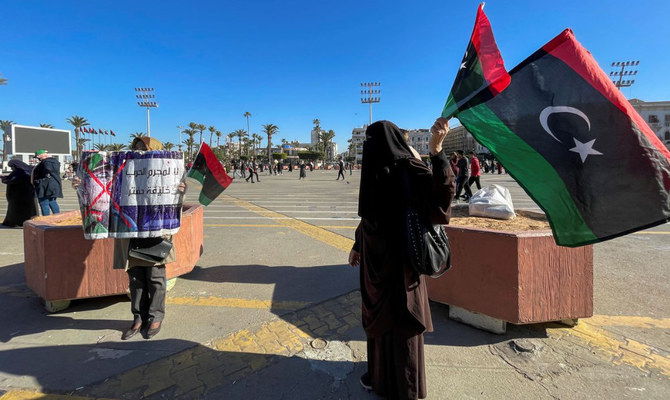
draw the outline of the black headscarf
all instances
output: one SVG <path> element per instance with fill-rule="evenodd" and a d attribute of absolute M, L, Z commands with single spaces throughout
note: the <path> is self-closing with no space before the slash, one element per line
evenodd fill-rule
<path fill-rule="evenodd" d="M 14 171 L 9 175 L 13 174 L 18 175 L 26 174 L 29 175 L 32 171 L 33 167 L 23 162 L 18 159 L 13 159 L 8 162 L 8 166 Z"/>
<path fill-rule="evenodd" d="M 404 195 L 402 184 L 395 172 L 401 167 L 410 175 L 428 176 L 431 172 L 421 161 L 415 158 L 400 129 L 390 121 L 379 121 L 370 125 L 366 131 L 366 137 L 363 147 L 363 156 L 359 197 L 358 216 L 373 220 L 382 220 L 389 217 L 393 209 L 399 202 L 403 202 L 402 196 Z"/>

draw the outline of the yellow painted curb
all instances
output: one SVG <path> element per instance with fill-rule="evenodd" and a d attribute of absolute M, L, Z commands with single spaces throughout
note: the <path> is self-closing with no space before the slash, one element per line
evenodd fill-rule
<path fill-rule="evenodd" d="M 289 310 L 294 311 L 305 307 L 312 303 L 307 302 L 287 301 L 258 300 L 254 299 L 226 298 L 213 296 L 205 297 L 170 297 L 166 298 L 166 304 L 181 305 L 206 306 L 217 307 L 242 308 L 261 309 Z"/>

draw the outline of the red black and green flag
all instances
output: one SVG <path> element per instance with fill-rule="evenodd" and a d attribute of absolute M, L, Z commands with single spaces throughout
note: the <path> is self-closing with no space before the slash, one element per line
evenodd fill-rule
<path fill-rule="evenodd" d="M 460 66 L 454 83 L 443 110 L 442 117 L 450 118 L 466 107 L 481 103 L 495 96 L 504 90 L 510 84 L 510 77 L 504 66 L 503 60 L 497 47 L 489 21 L 483 11 L 483 2 L 478 9 L 474 28 L 468 45 Z"/>
<path fill-rule="evenodd" d="M 197 180 L 202 184 L 202 189 L 199 198 L 199 202 L 204 205 L 208 205 L 226 189 L 232 181 L 220 162 L 207 144 L 203 142 L 190 170 L 189 169 L 188 176 Z"/>
<path fill-rule="evenodd" d="M 510 71 L 511 82 L 505 90 L 483 103 L 466 104 L 456 116 L 477 141 L 489 149 L 515 179 L 545 212 L 550 222 L 557 244 L 572 247 L 603 241 L 670 221 L 670 153 L 599 66 L 588 51 L 577 42 L 571 30 L 567 29 Z"/>

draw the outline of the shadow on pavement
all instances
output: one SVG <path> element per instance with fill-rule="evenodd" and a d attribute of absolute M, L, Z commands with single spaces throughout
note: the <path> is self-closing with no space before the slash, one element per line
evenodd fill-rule
<path fill-rule="evenodd" d="M 220 266 L 205 268 L 197 267 L 191 273 L 180 277 L 184 279 L 220 283 L 226 282 L 264 284 L 275 284 L 275 289 L 273 294 L 271 312 L 291 323 L 296 323 L 296 313 L 300 319 L 302 310 L 295 313 L 278 305 L 287 302 L 307 302 L 317 304 L 324 301 L 358 289 L 358 269 L 343 265 L 337 265 L 310 267 L 244 265 L 242 266 Z M 494 334 L 477 329 L 448 318 L 448 305 L 431 302 L 431 310 L 435 331 L 425 334 L 425 344 L 430 345 L 459 346 L 467 347 L 494 344 L 518 338 L 547 338 L 545 330 L 542 325 L 524 326 L 516 326 L 509 324 L 507 333 L 503 335 Z M 365 340 L 365 335 L 360 323 L 348 333 L 348 337 L 335 333 L 331 330 L 325 333 L 307 326 L 300 328 L 313 337 L 318 337 L 328 340 Z M 360 296 L 356 299 L 358 306 L 352 307 L 355 311 L 355 317 L 360 322 Z"/>
<path fill-rule="evenodd" d="M 102 319 L 90 319 L 74 318 L 64 314 L 74 314 L 85 311 L 102 309 L 121 300 L 129 301 L 126 296 L 114 296 L 99 298 L 73 300 L 69 308 L 61 313 L 49 314 L 44 308 L 38 296 L 26 287 L 23 272 L 23 263 L 0 268 L 0 313 L 3 317 L 0 327 L 0 343 L 8 343 L 14 338 L 56 330 L 60 331 L 69 330 L 77 331 L 86 330 L 116 330 L 121 331 L 126 328 L 129 322 L 116 320 Z"/>
<path fill-rule="evenodd" d="M 218 283 L 274 284 L 274 290 L 271 311 L 278 316 L 293 311 L 278 307 L 279 304 L 288 302 L 309 303 L 317 303 L 358 289 L 358 270 L 342 263 L 342 265 L 333 265 L 309 267 L 279 266 L 248 265 L 232 266 L 217 266 L 205 268 L 197 267 L 190 273 L 180 277 L 180 279 Z"/>
<path fill-rule="evenodd" d="M 324 351 L 322 359 L 305 359 L 301 357 L 218 351 L 189 341 L 169 339 L 144 341 L 138 347 L 137 341 L 88 346 L 84 345 L 50 346 L 0 351 L 0 373 L 22 377 L 36 384 L 43 393 L 127 399 L 258 399 L 375 398 L 359 387 L 358 380 L 365 368 L 365 363 L 331 360 Z M 177 353 L 168 356 L 160 351 L 147 352 L 143 345 L 150 344 L 155 349 L 181 349 Z"/>

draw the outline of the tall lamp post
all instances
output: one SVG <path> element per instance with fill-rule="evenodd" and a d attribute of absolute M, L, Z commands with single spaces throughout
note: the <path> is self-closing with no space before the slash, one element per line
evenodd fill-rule
<path fill-rule="evenodd" d="M 158 103 L 154 100 L 155 96 L 153 93 L 155 88 L 135 88 L 136 96 L 139 101 L 136 103 L 141 107 L 146 107 L 147 111 L 147 134 L 150 138 L 150 108 L 158 108 Z"/>
<path fill-rule="evenodd" d="M 361 83 L 361 103 L 369 103 L 369 116 L 370 126 L 372 123 L 371 107 L 372 103 L 380 103 L 380 97 L 373 97 L 373 95 L 379 95 L 381 90 L 380 89 L 381 82 L 368 82 L 366 83 Z"/>
<path fill-rule="evenodd" d="M 182 151 L 182 134 L 183 126 L 179 126 L 179 124 L 177 127 L 179 131 L 179 143 L 178 145 L 179 151 Z"/>
<path fill-rule="evenodd" d="M 611 67 L 621 68 L 619 70 L 610 72 L 610 77 L 614 77 L 613 80 L 617 88 L 621 89 L 621 87 L 629 87 L 635 82 L 634 78 L 633 80 L 628 79 L 624 80 L 623 77 L 629 78 L 636 75 L 638 71 L 636 70 L 626 70 L 627 67 L 637 66 L 640 62 L 636 60 L 637 61 L 626 61 L 612 62 Z"/>

